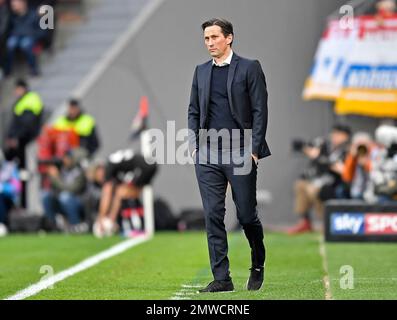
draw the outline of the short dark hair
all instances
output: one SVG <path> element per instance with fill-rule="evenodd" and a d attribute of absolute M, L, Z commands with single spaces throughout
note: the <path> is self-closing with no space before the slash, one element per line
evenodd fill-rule
<path fill-rule="evenodd" d="M 201 26 L 203 32 L 207 27 L 214 26 L 219 26 L 221 29 L 224 36 L 226 37 L 230 35 L 233 35 L 234 37 L 234 32 L 232 23 L 225 19 L 221 18 L 212 18 L 212 19 L 205 21 Z"/>
<path fill-rule="evenodd" d="M 335 124 L 332 128 L 333 131 L 343 132 L 344 133 L 350 137 L 352 134 L 351 128 L 349 126 L 342 124 Z"/>
<path fill-rule="evenodd" d="M 80 108 L 80 101 L 78 99 L 72 98 L 69 100 L 69 106 L 77 107 Z"/>
<path fill-rule="evenodd" d="M 21 87 L 25 89 L 26 91 L 28 88 L 28 83 L 23 79 L 18 79 L 17 81 L 16 79 L 15 86 L 16 87 Z"/>

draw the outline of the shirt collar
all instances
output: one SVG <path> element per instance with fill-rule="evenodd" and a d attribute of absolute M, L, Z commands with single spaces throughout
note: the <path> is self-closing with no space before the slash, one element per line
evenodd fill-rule
<path fill-rule="evenodd" d="M 233 56 L 233 52 L 232 49 L 229 55 L 221 64 L 217 64 L 215 61 L 215 59 L 212 60 L 212 65 L 214 65 L 218 67 L 221 67 L 226 66 L 231 64 L 232 56 Z"/>

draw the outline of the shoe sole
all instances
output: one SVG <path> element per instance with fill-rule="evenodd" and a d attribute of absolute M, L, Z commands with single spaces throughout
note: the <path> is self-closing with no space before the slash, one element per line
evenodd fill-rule
<path fill-rule="evenodd" d="M 208 292 L 201 292 L 197 291 L 196 293 L 201 294 L 211 293 L 209 294 L 217 293 L 221 293 L 223 294 L 228 293 L 232 293 L 237 291 L 233 290 L 231 291 L 224 291 Z"/>

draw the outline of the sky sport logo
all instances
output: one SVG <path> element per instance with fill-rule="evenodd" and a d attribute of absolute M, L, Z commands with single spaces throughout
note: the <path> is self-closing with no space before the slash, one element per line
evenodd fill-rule
<path fill-rule="evenodd" d="M 339 213 L 335 213 L 331 215 L 331 233 L 339 235 L 360 235 L 364 234 L 364 214 Z"/>
<path fill-rule="evenodd" d="M 388 214 L 382 213 L 333 213 L 331 216 L 331 233 L 337 235 L 397 235 L 397 214 L 395 213 Z"/>
<path fill-rule="evenodd" d="M 384 235 L 397 235 L 397 214 L 366 214 L 365 219 L 365 234 Z"/>

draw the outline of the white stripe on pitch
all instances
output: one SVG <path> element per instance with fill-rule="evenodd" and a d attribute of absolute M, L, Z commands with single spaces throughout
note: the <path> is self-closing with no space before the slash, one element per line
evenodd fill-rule
<path fill-rule="evenodd" d="M 5 299 L 6 300 L 21 300 L 33 296 L 42 291 L 65 279 L 94 266 L 98 264 L 103 261 L 122 253 L 130 248 L 145 242 L 151 238 L 150 236 L 144 235 L 135 238 L 126 240 L 98 254 L 84 260 L 76 265 L 37 283 L 30 286 Z"/>
<path fill-rule="evenodd" d="M 202 285 L 188 285 L 182 284 L 182 287 L 185 288 L 201 288 L 204 286 Z"/>
<path fill-rule="evenodd" d="M 331 289 L 330 280 L 329 275 L 327 258 L 325 244 L 322 236 L 319 236 L 318 240 L 319 242 L 319 252 L 322 259 L 323 273 L 324 271 L 323 281 L 325 292 L 325 299 L 328 300 L 333 300 Z"/>
<path fill-rule="evenodd" d="M 197 294 L 197 288 L 201 288 L 204 286 L 202 285 L 192 285 L 182 284 L 181 287 L 181 289 L 174 294 L 170 299 L 171 300 L 190 300 L 190 297 L 188 296 L 193 296 Z"/>

